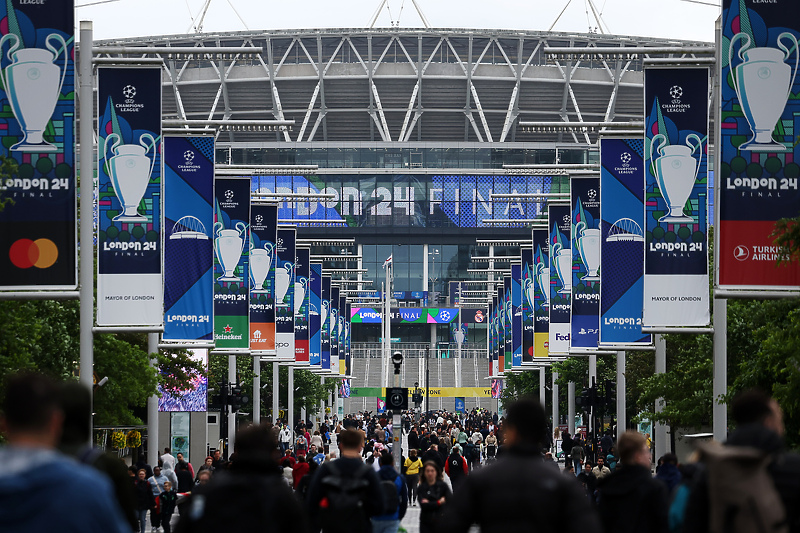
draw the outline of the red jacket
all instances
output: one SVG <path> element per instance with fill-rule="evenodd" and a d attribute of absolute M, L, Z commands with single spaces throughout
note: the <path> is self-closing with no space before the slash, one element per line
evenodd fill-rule
<path fill-rule="evenodd" d="M 309 469 L 309 464 L 306 462 L 298 463 L 294 466 L 292 471 L 293 479 L 293 488 L 297 488 L 298 484 L 300 480 L 304 475 L 308 473 Z"/>

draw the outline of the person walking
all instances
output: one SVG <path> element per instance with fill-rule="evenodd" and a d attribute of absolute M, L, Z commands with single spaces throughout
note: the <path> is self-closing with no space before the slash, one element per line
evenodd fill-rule
<path fill-rule="evenodd" d="M 423 465 L 422 461 L 418 457 L 417 450 L 412 448 L 409 452 L 409 457 L 405 461 L 405 467 L 406 471 L 405 475 L 406 479 L 409 504 L 415 506 L 417 502 L 417 496 L 420 477 L 420 471 Z"/>
<path fill-rule="evenodd" d="M 380 469 L 378 472 L 378 477 L 384 485 L 387 481 L 393 484 L 396 492 L 396 498 L 391 502 L 386 495 L 384 498 L 384 514 L 372 517 L 371 521 L 373 528 L 373 533 L 397 533 L 402 519 L 406 513 L 408 501 L 408 494 L 405 481 L 402 476 L 398 474 L 393 465 L 393 456 L 387 451 L 383 451 L 380 458 Z"/>
<path fill-rule="evenodd" d="M 464 479 L 469 473 L 467 462 L 461 455 L 461 449 L 459 444 L 455 444 L 452 449 L 451 452 L 446 461 L 445 470 L 450 479 L 454 493 L 457 491 Z"/>
<path fill-rule="evenodd" d="M 436 461 L 426 461 L 423 466 L 423 476 L 418 489 L 418 497 L 420 505 L 420 533 L 438 533 L 440 529 L 442 511 L 452 497 L 452 493 L 449 487 L 443 480 L 443 471 Z"/>

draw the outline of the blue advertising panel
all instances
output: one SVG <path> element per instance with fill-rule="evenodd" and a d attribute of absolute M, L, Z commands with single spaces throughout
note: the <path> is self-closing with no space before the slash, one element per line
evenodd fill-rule
<path fill-rule="evenodd" d="M 295 362 L 299 364 L 308 364 L 309 360 L 309 329 L 308 325 L 309 317 L 309 289 L 310 267 L 310 248 L 297 246 L 295 254 L 295 275 L 293 303 L 294 315 L 295 355 Z"/>
<path fill-rule="evenodd" d="M 522 359 L 523 363 L 533 362 L 534 353 L 534 327 L 535 297 L 535 276 L 534 274 L 533 249 L 529 248 L 521 248 L 522 270 L 522 317 L 523 329 L 522 352 Z"/>
<path fill-rule="evenodd" d="M 511 316 L 510 320 L 511 326 L 512 356 L 512 367 L 521 367 L 523 359 L 523 314 L 522 273 L 522 266 L 518 264 L 511 265 L 511 274 L 510 278 L 511 288 Z"/>
<path fill-rule="evenodd" d="M 503 307 L 504 305 L 502 328 L 503 328 L 504 350 L 504 361 L 503 370 L 511 370 L 513 361 L 513 354 L 514 350 L 512 325 L 513 321 L 513 313 L 511 288 L 512 284 L 511 280 L 511 276 L 505 274 L 503 282 Z"/>
<path fill-rule="evenodd" d="M 550 308 L 549 313 L 549 354 L 554 355 L 568 355 L 570 344 L 570 312 L 572 276 L 572 251 L 570 247 L 571 222 L 570 205 L 548 205 L 548 216 L 550 232 L 549 241 Z"/>
<path fill-rule="evenodd" d="M 276 257 L 275 272 L 276 298 L 275 312 L 276 316 L 276 354 L 278 358 L 288 361 L 295 361 L 294 301 L 296 247 L 296 227 L 279 227 L 277 231 Z"/>
<path fill-rule="evenodd" d="M 322 362 L 321 325 L 322 293 L 323 280 L 321 263 L 311 263 L 310 267 L 309 290 L 309 351 L 308 349 L 310 366 L 320 367 Z"/>
<path fill-rule="evenodd" d="M 161 69 L 138 67 L 98 68 L 98 148 L 98 235 L 97 324 L 104 326 L 160 326 L 163 322 L 163 303 L 161 241 Z"/>
<path fill-rule="evenodd" d="M 499 324 L 499 301 L 498 297 L 501 292 L 498 288 L 492 298 L 491 319 L 491 330 L 490 369 L 490 375 L 498 376 L 501 368 L 500 363 L 502 355 L 500 351 Z"/>
<path fill-rule="evenodd" d="M 600 142 L 601 154 L 601 255 L 603 267 L 603 277 L 600 298 L 601 315 L 600 330 L 600 345 L 627 345 L 650 344 L 652 336 L 642 333 L 643 286 L 644 216 L 643 143 L 642 139 L 620 139 L 602 138 Z"/>
<path fill-rule="evenodd" d="M 339 339 L 338 335 L 339 315 L 339 308 L 340 290 L 338 286 L 331 286 L 330 294 L 331 298 L 329 323 L 330 339 L 330 369 L 333 374 L 339 374 Z"/>
<path fill-rule="evenodd" d="M 549 239 L 549 231 L 545 229 L 533 229 L 532 233 L 533 255 L 533 277 L 534 295 L 533 299 L 534 333 L 534 357 L 549 357 L 549 336 L 550 286 Z"/>
<path fill-rule="evenodd" d="M 351 322 L 345 318 L 344 322 L 345 342 L 345 375 L 351 375 L 351 359 L 352 355 L 351 350 Z M 345 308 L 345 317 L 350 316 L 351 314 L 351 303 L 346 301 Z"/>
<path fill-rule="evenodd" d="M 570 344 L 571 348 L 584 349 L 597 349 L 599 339 L 600 285 L 600 176 L 571 176 L 571 201 L 572 217 L 571 232 L 572 266 L 571 319 Z"/>
<path fill-rule="evenodd" d="M 709 77 L 707 68 L 685 68 L 648 68 L 645 72 L 645 197 L 644 310 L 643 321 L 645 326 L 706 326 L 710 320 L 708 280 L 708 188 L 707 169 Z"/>
<path fill-rule="evenodd" d="M 0 6 L 3 38 L 0 42 L 2 85 L 0 89 L 0 103 L 3 111 L 0 117 L 0 154 L 18 164 L 18 174 L 0 179 L 0 199 L 9 200 L 0 213 L 0 289 L 74 289 L 78 284 L 77 273 L 75 149 L 76 139 L 74 54 L 74 2 L 68 0 L 56 3 L 7 1 Z"/>
<path fill-rule="evenodd" d="M 330 369 L 331 365 L 331 344 L 330 340 L 331 308 L 331 276 L 322 276 L 321 296 L 320 319 L 321 366 L 324 369 Z"/>
<path fill-rule="evenodd" d="M 350 320 L 346 320 L 347 312 L 347 304 L 346 297 L 340 292 L 339 298 L 337 336 L 339 346 L 338 351 L 338 357 L 339 361 L 338 372 L 341 375 L 346 375 L 346 370 L 347 340 L 346 338 L 347 331 L 345 324 Z"/>
<path fill-rule="evenodd" d="M 260 204 L 251 206 L 250 243 L 250 251 L 249 255 L 251 280 L 250 293 L 250 350 L 258 352 L 275 350 L 275 273 L 277 230 L 277 206 Z"/>
<path fill-rule="evenodd" d="M 164 325 L 163 340 L 213 340 L 213 244 L 211 233 L 214 223 L 214 136 L 166 136 L 163 143 L 164 157 L 164 315 Z"/>

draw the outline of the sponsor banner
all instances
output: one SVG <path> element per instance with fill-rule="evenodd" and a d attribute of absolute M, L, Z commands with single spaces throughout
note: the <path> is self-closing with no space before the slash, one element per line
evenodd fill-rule
<path fill-rule="evenodd" d="M 332 313 L 331 310 L 331 276 L 322 276 L 320 316 L 320 333 L 321 355 L 321 367 L 324 369 L 330 369 L 331 353 L 331 337 L 330 333 Z"/>
<path fill-rule="evenodd" d="M 535 299 L 534 265 L 533 258 L 533 249 L 527 248 L 521 249 L 522 269 L 522 325 L 523 329 L 522 346 L 522 362 L 529 362 L 533 361 L 535 336 L 534 327 Z"/>
<path fill-rule="evenodd" d="M 550 296 L 549 237 L 548 230 L 535 228 L 532 232 L 533 254 L 533 275 L 532 279 L 534 288 L 533 307 L 534 329 L 534 357 L 549 357 L 549 320 Z"/>
<path fill-rule="evenodd" d="M 423 397 L 428 396 L 432 398 L 439 397 L 443 397 L 464 398 L 468 397 L 475 398 L 494 398 L 493 391 L 495 381 L 502 383 L 502 380 L 492 380 L 493 387 L 431 387 L 427 390 L 422 386 L 418 390 Z M 380 387 L 350 387 L 350 398 L 377 397 L 384 398 L 386 394 L 386 388 Z M 415 390 L 412 386 L 408 390 L 409 398 L 411 398 Z M 502 386 L 500 385 L 498 390 L 502 391 Z"/>
<path fill-rule="evenodd" d="M 800 131 L 800 81 L 797 77 L 800 31 L 800 3 L 787 1 L 755 2 L 724 0 L 722 17 L 721 78 L 721 122 L 719 189 L 718 259 L 719 269 L 717 282 L 721 287 L 737 289 L 800 289 L 800 270 L 796 261 L 776 263 L 782 259 L 771 235 L 777 219 L 797 217 L 800 200 L 798 181 L 800 174 L 800 145 L 797 141 Z"/>
<path fill-rule="evenodd" d="M 4 108 L 0 120 L 0 155 L 18 163 L 18 172 L 12 176 L 3 176 L 0 182 L 0 201 L 10 200 L 0 212 L 0 289 L 20 290 L 75 289 L 77 285 L 77 258 L 75 150 L 76 141 L 74 39 L 74 1 L 36 2 L 5 1 L 0 8 L 3 35 L 0 47 L 4 51 L 2 68 L 4 81 L 0 90 L 0 104 Z"/>
<path fill-rule="evenodd" d="M 502 325 L 503 329 L 504 349 L 504 362 L 503 369 L 508 370 L 512 368 L 513 360 L 513 337 L 512 329 L 513 313 L 511 289 L 511 276 L 505 275 L 503 282 L 503 304 L 504 308 Z"/>
<path fill-rule="evenodd" d="M 347 339 L 346 341 L 347 330 L 345 326 L 346 322 L 347 306 L 346 297 L 340 294 L 339 298 L 338 315 L 337 324 L 338 353 L 339 364 L 338 367 L 338 373 L 341 375 L 346 375 Z"/>
<path fill-rule="evenodd" d="M 98 144 L 99 148 L 98 177 L 98 236 L 97 324 L 103 326 L 160 326 L 163 322 L 163 304 L 161 238 L 161 68 L 116 67 L 98 69 Z"/>
<path fill-rule="evenodd" d="M 294 301 L 296 248 L 296 227 L 278 227 L 277 234 L 275 272 L 276 302 L 275 306 L 276 324 L 276 353 L 279 358 L 289 361 L 295 361 Z"/>
<path fill-rule="evenodd" d="M 163 142 L 164 166 L 164 326 L 163 339 L 174 341 L 213 340 L 213 247 L 212 232 L 214 225 L 214 136 L 166 136 Z"/>
<path fill-rule="evenodd" d="M 707 68 L 650 68 L 645 71 L 645 185 L 644 326 L 706 326 L 710 320 L 708 280 L 708 186 L 707 166 L 709 77 Z"/>
<path fill-rule="evenodd" d="M 618 139 L 602 138 L 600 142 L 601 152 L 601 227 L 601 254 L 604 273 L 600 295 L 601 318 L 600 325 L 600 344 L 609 345 L 617 344 L 630 345 L 651 344 L 651 336 L 642 333 L 643 284 L 644 218 L 643 141 L 639 139 Z"/>
<path fill-rule="evenodd" d="M 492 381 L 490 392 L 491 398 L 495 399 L 499 399 L 502 397 L 503 385 L 503 381 L 496 379 Z"/>
<path fill-rule="evenodd" d="M 572 276 L 570 332 L 570 344 L 571 348 L 597 349 L 599 338 L 600 285 L 600 178 L 595 176 L 572 176 L 571 181 L 571 198 L 572 220 L 571 224 Z"/>
<path fill-rule="evenodd" d="M 345 338 L 345 375 L 351 375 L 351 355 L 352 357 L 351 348 L 351 342 L 352 338 L 351 331 L 351 323 L 346 319 L 344 320 Z M 345 317 L 350 315 L 351 309 L 351 303 L 347 301 L 345 308 Z"/>
<path fill-rule="evenodd" d="M 274 351 L 276 330 L 275 321 L 275 272 L 277 232 L 277 205 L 262 205 L 251 206 L 250 240 L 250 249 L 249 258 L 251 283 L 249 297 L 250 321 L 250 347 L 252 351 Z"/>
<path fill-rule="evenodd" d="M 570 248 L 571 220 L 570 209 L 569 205 L 548 205 L 549 235 L 549 274 L 550 278 L 549 319 L 549 355 L 568 355 L 570 344 L 570 319 L 572 272 L 572 252 Z"/>
<path fill-rule="evenodd" d="M 310 256 L 310 248 L 297 246 L 296 250 L 294 293 L 293 299 L 294 319 L 295 351 L 295 363 L 309 364 L 309 300 Z"/>
<path fill-rule="evenodd" d="M 309 351 L 309 363 L 313 366 L 320 367 L 322 362 L 321 355 L 322 351 L 321 340 L 321 319 L 322 297 L 322 263 L 311 263 L 310 268 L 310 274 L 308 287 L 309 301 Z"/>
<path fill-rule="evenodd" d="M 214 337 L 217 348 L 248 349 L 250 336 L 249 319 L 249 237 L 248 224 L 250 220 L 250 192 L 249 181 L 245 178 L 216 177 L 215 182 L 214 265 Z"/>
<path fill-rule="evenodd" d="M 522 274 L 522 265 L 512 265 L 510 278 L 511 288 L 511 321 L 512 361 L 512 367 L 521 367 L 523 359 L 523 315 Z"/>
<path fill-rule="evenodd" d="M 340 315 L 339 310 L 340 289 L 336 286 L 331 286 L 331 304 L 329 321 L 330 341 L 330 369 L 333 374 L 339 374 L 339 346 L 338 327 Z"/>

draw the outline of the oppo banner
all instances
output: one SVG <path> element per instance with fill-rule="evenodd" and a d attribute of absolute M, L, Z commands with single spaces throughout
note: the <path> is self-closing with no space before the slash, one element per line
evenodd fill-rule
<path fill-rule="evenodd" d="M 600 298 L 601 319 L 600 324 L 600 345 L 625 345 L 650 344 L 652 336 L 642 333 L 643 282 L 644 224 L 643 140 L 602 138 L 600 142 L 601 156 L 601 201 L 600 205 L 601 223 L 600 229 L 603 276 Z"/>
<path fill-rule="evenodd" d="M 771 237 L 776 220 L 798 217 L 800 164 L 800 101 L 795 95 L 800 93 L 798 74 L 800 23 L 800 3 L 786 0 L 769 2 L 749 2 L 724 0 L 722 20 L 721 86 L 721 166 L 719 174 L 718 283 L 721 287 L 739 289 L 797 289 L 800 284 L 800 270 L 796 262 L 777 264 L 780 257 Z"/>
<path fill-rule="evenodd" d="M 533 253 L 533 279 L 534 295 L 533 299 L 534 337 L 534 357 L 549 357 L 549 336 L 550 282 L 549 251 L 549 232 L 545 229 L 533 229 L 532 233 Z"/>
<path fill-rule="evenodd" d="M 705 326 L 710 322 L 708 271 L 708 205 L 707 157 L 709 80 L 707 68 L 648 68 L 645 72 L 645 203 L 644 306 L 643 324 L 647 326 Z"/>
<path fill-rule="evenodd" d="M 294 299 L 296 248 L 296 227 L 279 227 L 277 231 L 275 274 L 276 298 L 275 302 L 276 326 L 276 354 L 281 360 L 295 361 Z"/>
<path fill-rule="evenodd" d="M 597 349 L 599 339 L 600 283 L 600 178 L 595 176 L 571 176 L 571 199 L 572 219 L 571 228 L 572 270 L 570 341 L 571 348 L 588 349 Z"/>
<path fill-rule="evenodd" d="M 511 328 L 512 352 L 512 367 L 521 367 L 523 358 L 523 316 L 522 273 L 522 265 L 515 264 L 511 266 L 511 275 L 510 279 L 511 287 L 511 316 L 510 320 Z"/>
<path fill-rule="evenodd" d="M 0 155 L 15 161 L 19 167 L 16 176 L 4 176 L 0 184 L 0 199 L 11 200 L 0 212 L 0 289 L 73 289 L 77 287 L 75 151 L 76 143 L 74 53 L 74 1 L 64 1 L 49 4 L 7 0 L 0 7 L 3 36 L 0 45 L 3 55 L 4 82 L 0 88 L 0 101 L 4 111 L 0 119 Z"/>
<path fill-rule="evenodd" d="M 548 205 L 548 217 L 550 230 L 549 239 L 550 310 L 549 315 L 549 355 L 568 355 L 570 344 L 570 300 L 572 280 L 572 251 L 570 247 L 571 218 L 569 205 Z"/>
<path fill-rule="evenodd" d="M 522 300 L 523 304 L 522 311 L 523 336 L 522 347 L 522 359 L 523 363 L 533 362 L 535 337 L 534 326 L 535 292 L 533 250 L 529 248 L 521 248 L 522 270 Z"/>
<path fill-rule="evenodd" d="M 251 282 L 249 302 L 250 316 L 250 345 L 251 351 L 275 351 L 275 251 L 277 239 L 277 217 L 278 209 L 277 205 L 261 205 L 252 205 L 251 209 L 250 238 L 250 251 L 249 255 Z"/>
<path fill-rule="evenodd" d="M 296 252 L 294 292 L 293 298 L 295 347 L 295 362 L 301 364 L 309 364 L 309 293 L 308 295 L 310 272 L 310 248 L 297 247 Z"/>
<path fill-rule="evenodd" d="M 160 326 L 163 322 L 163 297 L 160 242 L 161 236 L 161 68 L 98 68 L 98 108 L 100 112 L 98 123 L 98 237 L 97 324 L 103 326 Z"/>
<path fill-rule="evenodd" d="M 250 219 L 250 183 L 248 178 L 236 178 L 218 177 L 215 181 L 214 266 L 214 336 L 217 348 L 249 349 L 249 318 L 249 238 L 248 223 Z"/>
<path fill-rule="evenodd" d="M 321 366 L 324 369 L 331 369 L 331 338 L 330 334 L 331 322 L 331 276 L 322 276 L 321 296 L 320 319 Z"/>
<path fill-rule="evenodd" d="M 214 226 L 214 136 L 166 136 L 163 141 L 164 167 L 164 325 L 163 340 L 213 340 L 213 242 L 211 232 Z"/>
<path fill-rule="evenodd" d="M 321 367 L 321 355 L 322 351 L 321 336 L 321 324 L 322 290 L 323 283 L 322 276 L 322 263 L 311 263 L 310 268 L 310 274 L 308 286 L 309 302 L 309 362 L 311 366 Z"/>

